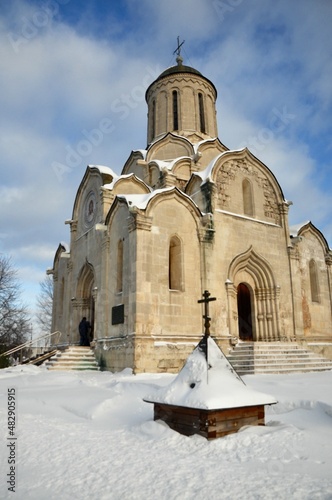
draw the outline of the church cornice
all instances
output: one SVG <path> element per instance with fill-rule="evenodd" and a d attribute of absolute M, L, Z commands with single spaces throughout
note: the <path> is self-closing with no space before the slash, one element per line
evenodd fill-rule
<path fill-rule="evenodd" d="M 153 218 L 148 216 L 143 212 L 139 210 L 135 207 L 133 207 L 133 208 L 129 210 L 128 225 L 128 231 L 131 232 L 135 230 L 140 230 L 151 231 L 152 223 Z"/>

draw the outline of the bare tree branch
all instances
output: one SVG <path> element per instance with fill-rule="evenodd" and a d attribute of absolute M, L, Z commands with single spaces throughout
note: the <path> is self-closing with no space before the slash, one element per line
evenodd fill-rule
<path fill-rule="evenodd" d="M 31 332 L 30 318 L 27 311 L 27 307 L 23 305 L 20 299 L 21 291 L 21 286 L 17 277 L 17 272 L 13 266 L 10 258 L 0 255 L 0 348 L 3 350 L 23 343 Z"/>
<path fill-rule="evenodd" d="M 37 297 L 37 312 L 36 314 L 37 322 L 42 330 L 42 331 L 46 333 L 51 332 L 52 320 L 53 294 L 53 279 L 51 275 L 47 275 L 44 280 L 40 282 L 40 291 Z"/>

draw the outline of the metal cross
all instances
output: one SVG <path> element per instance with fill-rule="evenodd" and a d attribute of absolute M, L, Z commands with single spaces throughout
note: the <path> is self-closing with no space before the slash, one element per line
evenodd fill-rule
<path fill-rule="evenodd" d="M 181 50 L 181 46 L 184 44 L 185 40 L 180 44 L 180 38 L 178 35 L 177 40 L 178 45 L 177 47 L 174 51 L 173 54 L 177 53 L 178 56 L 180 56 Z"/>
<path fill-rule="evenodd" d="M 205 320 L 204 324 L 205 330 L 204 335 L 209 337 L 210 333 L 210 324 L 211 318 L 209 315 L 209 302 L 217 300 L 216 299 L 216 297 L 210 297 L 211 293 L 207 291 L 209 290 L 205 290 L 203 294 L 204 299 L 198 300 L 198 303 L 204 303 L 204 313 L 203 317 Z"/>

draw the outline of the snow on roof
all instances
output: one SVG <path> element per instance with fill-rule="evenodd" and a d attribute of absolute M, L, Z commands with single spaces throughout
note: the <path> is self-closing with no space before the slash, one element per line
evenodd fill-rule
<path fill-rule="evenodd" d="M 191 159 L 191 157 L 189 156 L 181 156 L 176 158 L 167 160 L 161 160 L 155 159 L 151 160 L 151 163 L 153 163 L 157 164 L 160 169 L 161 169 L 165 168 L 169 170 L 172 170 L 173 166 L 180 160 L 185 159 Z"/>
<path fill-rule="evenodd" d="M 173 190 L 178 188 L 172 186 L 165 188 L 157 189 L 150 193 L 144 194 L 121 194 L 117 195 L 117 197 L 126 201 L 129 206 L 134 207 L 134 206 L 140 209 L 145 210 L 150 200 L 155 196 L 161 193 L 165 193 Z M 185 193 L 181 192 L 181 194 L 197 206 L 193 200 Z"/>
<path fill-rule="evenodd" d="M 70 251 L 70 247 L 68 243 L 63 241 L 61 241 L 60 244 L 65 250 L 66 253 L 69 253 Z"/>
<path fill-rule="evenodd" d="M 158 389 L 144 398 L 146 402 L 166 404 L 201 409 L 222 409 L 261 405 L 268 405 L 277 403 L 274 397 L 256 391 L 246 386 L 241 378 L 235 371 L 215 342 L 211 337 L 203 337 L 203 339 L 189 356 L 184 366 L 175 379 L 168 385 Z M 201 346 L 204 339 L 207 341 L 206 348 L 208 355 L 207 358 Z"/>
<path fill-rule="evenodd" d="M 170 187 L 169 188 L 159 189 L 149 193 L 143 194 L 118 194 L 117 197 L 126 201 L 128 205 L 132 207 L 136 207 L 139 209 L 146 209 L 146 207 L 149 201 L 157 194 L 161 192 L 165 192 L 170 190 L 174 188 Z"/>
<path fill-rule="evenodd" d="M 156 193 L 156 191 L 152 193 L 142 194 L 121 194 L 117 195 L 118 198 L 123 199 L 126 201 L 129 206 L 134 206 L 140 209 L 145 209 L 147 205 L 150 200 Z"/>
<path fill-rule="evenodd" d="M 134 152 L 132 153 L 134 153 L 138 152 L 142 154 L 144 160 L 145 158 L 146 160 L 147 150 L 143 149 L 136 149 L 132 151 Z"/>
<path fill-rule="evenodd" d="M 203 182 L 205 182 L 210 179 L 211 173 L 216 162 L 221 156 L 225 154 L 225 152 L 219 154 L 214 158 L 213 158 L 209 164 L 204 170 L 200 171 L 194 172 L 194 175 L 196 175 L 201 178 Z"/>
<path fill-rule="evenodd" d="M 194 148 L 195 153 L 197 153 L 201 145 L 205 143 L 211 143 L 219 138 L 217 137 L 218 136 L 206 139 L 204 139 L 202 140 L 192 144 Z"/>
<path fill-rule="evenodd" d="M 105 174 L 110 175 L 113 177 L 117 177 L 117 175 L 110 167 L 98 165 L 88 165 L 89 168 L 94 168 L 98 169 L 101 174 Z"/>
<path fill-rule="evenodd" d="M 292 237 L 296 237 L 301 229 L 306 225 L 310 223 L 309 219 L 308 221 L 303 222 L 295 225 L 290 226 L 290 234 Z"/>
<path fill-rule="evenodd" d="M 127 179 L 134 177 L 137 177 L 137 179 L 143 183 L 149 190 L 151 190 L 150 186 L 147 185 L 143 180 L 136 176 L 136 174 L 134 173 L 128 173 L 130 174 L 126 174 L 118 175 L 114 174 L 114 176 L 112 182 L 107 184 L 104 184 L 103 188 L 106 189 L 113 190 L 115 186 L 118 182 L 122 180 Z"/>
<path fill-rule="evenodd" d="M 242 148 L 240 149 L 232 150 L 228 150 L 221 153 L 212 159 L 208 166 L 204 170 L 197 172 L 193 172 L 195 173 L 193 174 L 198 176 L 202 179 L 203 183 L 208 181 L 209 180 L 210 180 L 211 173 L 213 169 L 215 164 L 222 156 L 231 154 L 232 153 L 241 152 L 245 150 L 247 148 Z"/>

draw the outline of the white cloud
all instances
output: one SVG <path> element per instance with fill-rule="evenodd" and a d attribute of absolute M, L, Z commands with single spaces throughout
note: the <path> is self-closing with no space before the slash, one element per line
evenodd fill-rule
<path fill-rule="evenodd" d="M 13 256 L 15 260 L 19 258 L 24 260 L 28 260 L 32 256 L 38 260 L 39 262 L 43 261 L 46 263 L 52 262 L 54 255 L 54 247 L 50 245 L 29 244 L 29 245 L 22 246 L 14 251 Z"/>

